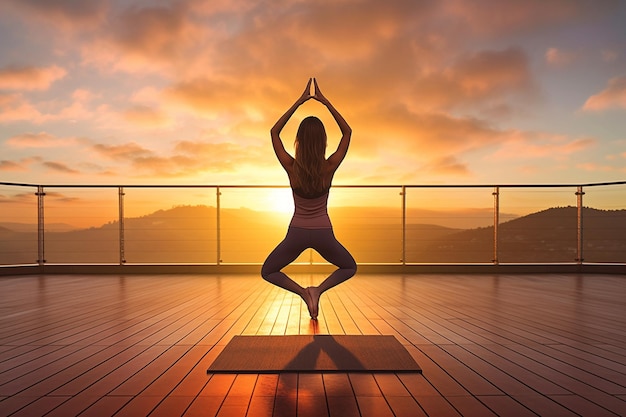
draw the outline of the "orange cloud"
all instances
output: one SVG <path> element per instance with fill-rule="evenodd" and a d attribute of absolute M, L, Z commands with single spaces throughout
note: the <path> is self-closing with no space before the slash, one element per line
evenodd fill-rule
<path fill-rule="evenodd" d="M 94 150 L 102 155 L 112 159 L 132 159 L 146 157 L 152 153 L 148 150 L 135 143 L 127 143 L 129 144 L 114 145 L 97 144 L 93 146 Z"/>
<path fill-rule="evenodd" d="M 481 51 L 471 55 L 463 57 L 450 67 L 426 75 L 418 80 L 411 95 L 415 106 L 426 109 L 448 109 L 460 106 L 474 106 L 479 103 L 488 104 L 505 100 L 508 94 L 530 96 L 537 89 L 529 67 L 528 59 L 524 51 L 518 48 L 509 48 L 501 51 Z"/>
<path fill-rule="evenodd" d="M 489 156 L 496 159 L 528 159 L 547 158 L 557 160 L 563 160 L 572 154 L 582 152 L 596 145 L 598 140 L 591 138 L 583 138 L 573 139 L 560 135 L 540 134 L 529 132 L 520 137 L 501 146 L 499 150 Z"/>
<path fill-rule="evenodd" d="M 594 111 L 600 111 L 615 108 L 619 108 L 626 109 L 626 76 L 622 76 L 610 79 L 607 86 L 603 91 L 588 98 L 583 106 L 583 110 Z"/>
<path fill-rule="evenodd" d="M 510 139 L 510 132 L 498 130 L 482 120 L 468 117 L 454 117 L 445 113 L 431 113 L 411 112 L 406 107 L 394 106 L 393 108 L 381 109 L 376 114 L 364 115 L 370 118 L 369 123 L 370 129 L 366 132 L 358 133 L 360 140 L 355 139 L 354 148 L 356 150 L 363 145 L 364 139 L 368 148 L 365 152 L 372 154 L 372 148 L 380 150 L 389 148 L 389 143 L 393 143 L 393 147 L 397 149 L 400 154 L 404 153 L 420 159 L 439 157 L 443 155 L 456 154 L 486 147 Z M 365 123 L 364 119 L 361 123 L 357 122 L 357 125 Z"/>
<path fill-rule="evenodd" d="M 617 172 L 626 173 L 626 168 L 599 164 L 600 163 L 589 162 L 578 164 L 577 163 L 576 168 L 591 172 Z"/>
<path fill-rule="evenodd" d="M 24 162 L 24 160 L 23 160 L 19 162 L 7 160 L 0 160 L 0 171 L 13 171 L 17 172 L 20 171 L 25 172 L 23 171 L 28 171 L 29 167 L 28 166 L 29 164 Z"/>
<path fill-rule="evenodd" d="M 205 29 L 189 16 L 187 7 L 183 2 L 166 7 L 133 7 L 125 9 L 102 30 L 97 38 L 82 45 L 83 62 L 97 67 L 137 73 L 153 72 L 178 74 L 192 62 L 195 55 L 201 53 L 202 47 L 206 41 Z"/>
<path fill-rule="evenodd" d="M 148 128 L 154 128 L 163 127 L 169 125 L 170 121 L 166 114 L 159 110 L 148 106 L 140 105 L 136 105 L 129 108 L 122 112 L 122 115 L 125 120 L 131 123 Z"/>
<path fill-rule="evenodd" d="M 10 146 L 18 148 L 48 148 L 53 147 L 68 146 L 77 144 L 79 140 L 75 138 L 60 138 L 45 132 L 38 133 L 26 133 L 19 135 L 13 136 L 6 140 L 5 143 Z"/>
<path fill-rule="evenodd" d="M 0 89 L 7 90 L 20 90 L 24 91 L 35 90 L 47 90 L 53 82 L 62 78 L 68 73 L 65 69 L 55 65 L 47 67 L 21 67 L 11 66 L 0 69 Z"/>
<path fill-rule="evenodd" d="M 21 94 L 0 93 L 0 122 L 10 122 L 22 120 L 28 120 L 37 123 L 42 122 L 43 115 L 33 106 L 25 100 Z"/>
<path fill-rule="evenodd" d="M 197 174 L 203 172 L 217 172 L 222 173 L 240 170 L 245 173 L 245 166 L 262 166 L 267 164 L 269 154 L 266 149 L 253 146 L 248 146 L 231 143 L 213 143 L 182 141 L 175 145 L 174 149 L 166 156 L 162 156 L 153 151 L 133 143 L 118 145 L 110 145 L 98 144 L 93 147 L 95 151 L 117 162 L 128 163 L 141 174 L 156 174 L 162 177 L 177 177 Z"/>
<path fill-rule="evenodd" d="M 464 177 L 469 175 L 470 171 L 467 165 L 461 162 L 454 156 L 443 156 L 445 157 L 438 158 L 429 163 L 424 166 L 421 170 L 428 171 L 440 175 L 450 175 L 460 177 Z"/>
<path fill-rule="evenodd" d="M 19 193 L 11 195 L 4 195 L 0 194 L 0 204 L 15 204 L 22 205 L 25 203 L 30 205 L 33 201 L 34 193 Z"/>
<path fill-rule="evenodd" d="M 44 161 L 46 162 L 42 162 L 42 165 L 50 170 L 59 173 L 76 175 L 74 174 L 80 174 L 80 171 L 75 170 L 63 163 L 58 162 Z"/>
<path fill-rule="evenodd" d="M 224 111 L 234 103 L 230 100 L 236 94 L 228 90 L 229 87 L 206 78 L 197 78 L 190 81 L 178 83 L 170 87 L 163 92 L 163 95 L 166 100 L 176 102 L 188 107 L 197 113 L 211 113 L 219 111 Z"/>

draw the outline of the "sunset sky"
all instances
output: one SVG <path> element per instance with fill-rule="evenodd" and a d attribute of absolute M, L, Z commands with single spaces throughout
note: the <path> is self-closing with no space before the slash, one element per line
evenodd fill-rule
<path fill-rule="evenodd" d="M 626 180 L 626 2 L 618 0 L 352 0 L 292 1 L 170 0 L 3 0 L 0 4 L 0 181 L 53 184 L 287 184 L 286 177 L 271 150 L 269 128 L 301 93 L 309 77 L 316 77 L 323 92 L 340 110 L 354 130 L 350 153 L 335 177 L 335 184 L 459 184 L 578 183 Z M 291 148 L 297 122 L 311 113 L 323 117 L 329 132 L 329 148 L 337 145 L 340 133 L 320 103 L 309 101 L 284 131 L 285 143 Z"/>

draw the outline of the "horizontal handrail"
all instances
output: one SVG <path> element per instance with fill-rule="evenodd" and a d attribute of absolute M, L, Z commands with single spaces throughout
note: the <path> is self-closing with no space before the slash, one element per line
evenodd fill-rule
<path fill-rule="evenodd" d="M 347 184 L 341 184 L 333 185 L 333 188 L 400 188 L 404 187 L 409 188 L 491 188 L 495 187 L 508 188 L 552 188 L 587 187 L 619 185 L 626 185 L 626 181 L 613 181 L 609 182 L 579 183 L 556 183 L 534 184 L 423 184 L 373 184 L 369 185 Z M 0 182 L 0 185 L 7 186 L 40 187 L 51 188 L 154 188 L 249 188 L 267 189 L 272 188 L 289 188 L 289 185 L 257 185 L 227 184 L 223 185 L 219 184 L 44 184 Z"/>

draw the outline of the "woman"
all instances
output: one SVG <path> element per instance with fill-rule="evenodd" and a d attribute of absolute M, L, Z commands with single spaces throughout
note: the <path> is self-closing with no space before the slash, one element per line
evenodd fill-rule
<path fill-rule="evenodd" d="M 307 305 L 311 318 L 317 320 L 319 300 L 322 293 L 353 276 L 356 272 L 356 264 L 352 256 L 335 238 L 327 209 L 328 196 L 334 174 L 346 155 L 350 141 L 352 130 L 344 119 L 320 90 L 314 78 L 314 95 L 310 95 L 311 79 L 309 79 L 306 89 L 301 96 L 276 123 L 271 130 L 272 145 L 278 159 L 288 175 L 294 199 L 295 211 L 285 238 L 270 254 L 263 265 L 261 273 L 264 279 L 271 283 L 301 296 Z M 337 123 L 343 135 L 337 149 L 329 158 L 325 158 L 327 139 L 324 126 L 318 118 L 311 116 L 304 119 L 298 129 L 295 141 L 295 158 L 286 152 L 279 134 L 297 108 L 311 98 L 316 100 L 326 106 Z M 314 248 L 323 258 L 339 267 L 317 287 L 303 288 L 280 270 L 296 259 L 307 248 Z"/>

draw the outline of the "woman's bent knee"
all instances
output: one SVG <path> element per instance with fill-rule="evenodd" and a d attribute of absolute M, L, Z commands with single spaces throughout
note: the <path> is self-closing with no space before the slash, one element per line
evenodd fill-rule
<path fill-rule="evenodd" d="M 355 275 L 357 271 L 357 265 L 353 258 L 352 261 L 346 268 L 347 269 L 351 272 L 351 276 Z"/>
<path fill-rule="evenodd" d="M 267 281 L 268 276 L 274 271 L 271 271 L 267 264 L 263 264 L 262 268 L 261 269 L 261 276 Z"/>
<path fill-rule="evenodd" d="M 261 269 L 261 275 L 263 279 L 269 282 L 272 282 L 270 278 L 271 275 L 275 273 L 280 272 L 281 271 L 267 264 L 263 264 L 262 268 Z"/>

